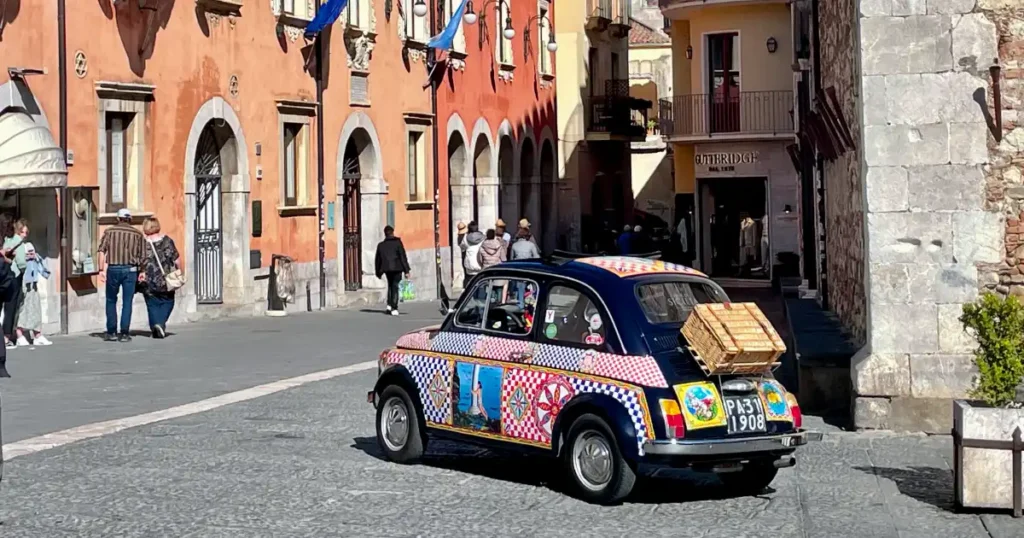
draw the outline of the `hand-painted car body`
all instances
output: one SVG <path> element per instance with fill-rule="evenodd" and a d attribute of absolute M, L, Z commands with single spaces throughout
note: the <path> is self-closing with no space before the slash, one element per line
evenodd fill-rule
<path fill-rule="evenodd" d="M 427 432 L 474 442 L 526 448 L 566 457 L 569 468 L 574 466 L 569 450 L 582 442 L 573 425 L 586 417 L 597 451 L 613 452 L 633 472 L 640 463 L 738 471 L 737 478 L 749 467 L 773 478 L 776 470 L 796 462 L 788 455 L 807 441 L 797 400 L 770 376 L 706 376 L 686 349 L 679 330 L 693 303 L 729 301 L 723 289 L 702 274 L 683 266 L 637 258 L 603 257 L 574 260 L 558 264 L 539 262 L 510 262 L 485 270 L 470 281 L 458 303 L 441 325 L 406 334 L 381 354 L 378 383 L 368 398 L 377 405 L 388 386 L 403 387 L 413 408 L 406 411 L 425 443 Z M 622 487 L 596 488 L 577 464 L 584 498 L 610 503 L 623 497 Z M 387 417 L 378 412 L 378 436 L 387 434 Z M 599 442 L 605 433 L 614 446 Z"/>

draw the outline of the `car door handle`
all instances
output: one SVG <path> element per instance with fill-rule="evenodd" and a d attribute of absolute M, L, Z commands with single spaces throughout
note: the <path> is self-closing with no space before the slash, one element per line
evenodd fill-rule
<path fill-rule="evenodd" d="M 520 362 L 526 361 L 532 359 L 532 354 L 524 352 L 510 352 L 508 356 L 510 360 Z"/>

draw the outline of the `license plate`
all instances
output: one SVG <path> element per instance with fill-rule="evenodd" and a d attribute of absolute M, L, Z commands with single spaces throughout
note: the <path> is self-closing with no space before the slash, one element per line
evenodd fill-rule
<path fill-rule="evenodd" d="M 756 394 L 746 396 L 725 396 L 725 404 L 728 421 L 728 434 L 734 434 L 766 432 L 766 423 L 765 414 L 760 399 Z"/>

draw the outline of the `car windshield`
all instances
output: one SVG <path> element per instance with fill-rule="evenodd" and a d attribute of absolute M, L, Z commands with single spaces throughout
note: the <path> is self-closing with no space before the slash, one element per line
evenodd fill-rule
<path fill-rule="evenodd" d="M 718 287 L 711 283 L 689 280 L 644 283 L 637 286 L 637 296 L 641 307 L 648 321 L 653 324 L 682 324 L 689 315 L 695 305 L 707 303 L 722 303 L 728 301 L 728 297 Z"/>

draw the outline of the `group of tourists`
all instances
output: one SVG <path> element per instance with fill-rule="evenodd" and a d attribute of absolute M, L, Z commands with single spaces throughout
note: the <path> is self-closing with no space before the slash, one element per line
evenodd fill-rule
<path fill-rule="evenodd" d="M 524 218 L 519 221 L 515 238 L 508 232 L 504 221 L 499 218 L 496 222 L 494 228 L 481 232 L 476 221 L 472 221 L 467 225 L 461 222 L 457 224 L 458 234 L 458 243 L 462 253 L 463 266 L 467 279 L 489 267 L 510 260 L 518 260 L 540 258 L 541 256 L 535 236 L 531 233 L 529 221 Z"/>

